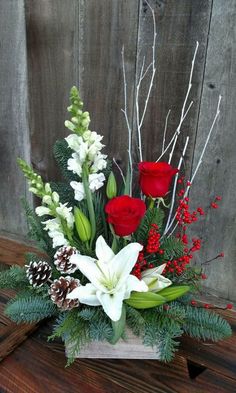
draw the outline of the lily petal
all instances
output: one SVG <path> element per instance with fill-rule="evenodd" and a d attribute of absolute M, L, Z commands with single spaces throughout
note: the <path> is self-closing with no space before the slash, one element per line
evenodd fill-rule
<path fill-rule="evenodd" d="M 118 321 L 120 319 L 122 311 L 122 307 L 125 291 L 125 286 L 123 286 L 123 287 L 120 291 L 116 292 L 113 294 L 104 293 L 100 291 L 97 291 L 97 297 L 101 304 L 105 312 L 109 317 L 110 319 L 114 321 Z"/>
<path fill-rule="evenodd" d="M 111 248 L 108 246 L 106 242 L 102 236 L 99 236 L 96 242 L 96 253 L 98 260 L 100 260 L 104 262 L 110 262 L 112 258 L 114 258 L 115 255 Z"/>
<path fill-rule="evenodd" d="M 118 278 L 123 282 L 125 281 L 136 262 L 139 253 L 143 248 L 142 244 L 136 243 L 130 243 L 125 247 L 117 254 L 115 256 L 112 261 L 113 271 Z"/>
<path fill-rule="evenodd" d="M 67 295 L 67 299 L 79 299 L 80 303 L 86 304 L 92 306 L 97 306 L 101 305 L 100 302 L 97 297 L 96 294 L 97 289 L 91 284 L 89 283 L 84 286 L 80 286 L 76 288 L 71 292 Z"/>
<path fill-rule="evenodd" d="M 132 291 L 142 292 L 146 292 L 148 291 L 148 287 L 144 281 L 140 280 L 135 276 L 133 275 L 129 275 L 126 281 L 126 288 L 125 299 L 127 299 L 129 298 Z"/>
<path fill-rule="evenodd" d="M 155 274 L 162 274 L 162 273 L 165 268 L 166 264 L 163 264 L 158 267 L 153 268 L 145 270 L 146 271 L 142 272 L 142 278 L 145 277 L 151 276 L 153 277 L 157 275 Z"/>
<path fill-rule="evenodd" d="M 98 267 L 94 259 L 90 257 L 79 254 L 75 254 L 71 256 L 70 261 L 72 264 L 76 265 L 83 275 L 85 275 L 88 279 L 96 288 L 101 290 L 102 291 L 107 291 L 105 287 L 100 283 L 103 279 L 103 275 L 101 271 Z"/>

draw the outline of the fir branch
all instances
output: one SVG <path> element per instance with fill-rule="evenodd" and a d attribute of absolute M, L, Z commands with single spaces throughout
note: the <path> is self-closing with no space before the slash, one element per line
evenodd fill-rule
<path fill-rule="evenodd" d="M 0 273 L 0 288 L 4 290 L 4 288 L 17 290 L 21 289 L 25 289 L 28 285 L 29 287 L 29 282 L 26 276 L 25 269 L 21 267 L 17 266 L 12 266 L 11 268 L 4 271 Z"/>
<path fill-rule="evenodd" d="M 41 320 L 52 316 L 56 314 L 58 309 L 50 300 L 46 299 L 41 296 L 37 295 L 38 296 L 32 296 L 28 297 L 28 293 L 25 297 L 21 296 L 13 300 L 8 303 L 5 310 L 5 314 L 16 323 L 20 323 L 24 322 L 28 323 L 37 322 Z"/>
<path fill-rule="evenodd" d="M 145 321 L 140 312 L 137 310 L 129 306 L 126 306 L 126 321 L 127 325 L 132 331 L 135 335 L 139 336 L 143 334 L 145 326 Z"/>
<path fill-rule="evenodd" d="M 53 153 L 56 161 L 59 167 L 64 178 L 68 181 L 78 181 L 78 175 L 75 174 L 67 169 L 67 163 L 69 158 L 71 158 L 73 152 L 69 147 L 65 139 L 61 139 L 63 140 L 57 140 L 54 145 L 53 149 Z"/>
<path fill-rule="evenodd" d="M 185 306 L 186 314 L 186 321 L 183 327 L 186 334 L 187 334 L 191 337 L 197 338 L 205 340 L 217 341 L 230 336 L 232 333 L 231 328 L 227 321 L 225 320 L 219 315 L 211 311 L 206 310 L 202 308 L 187 306 Z"/>
<path fill-rule="evenodd" d="M 69 184 L 61 182 L 50 182 L 50 185 L 53 192 L 57 192 L 60 198 L 60 202 L 63 204 L 68 203 L 69 208 L 70 207 L 73 207 L 76 203 L 74 199 L 74 192 L 72 188 L 71 188 Z"/>
<path fill-rule="evenodd" d="M 162 209 L 160 208 L 154 208 L 152 209 L 148 209 L 138 229 L 134 235 L 135 240 L 141 243 L 141 244 L 145 244 L 145 243 L 147 239 L 149 230 L 150 230 L 151 224 L 154 224 L 158 225 L 160 232 L 162 227 L 164 218 L 164 213 Z"/>
<path fill-rule="evenodd" d="M 47 233 L 44 229 L 39 217 L 38 217 L 34 211 L 29 205 L 25 198 L 21 198 L 21 202 L 25 211 L 28 227 L 29 228 L 28 237 L 32 240 L 36 241 L 38 245 L 39 249 L 45 252 L 51 257 L 54 255 L 54 251 L 52 247 L 52 242 Z"/>
<path fill-rule="evenodd" d="M 162 240 L 161 244 L 161 248 L 164 249 L 164 256 L 163 254 L 164 260 L 171 260 L 183 256 L 184 252 L 184 246 L 181 240 L 180 240 L 173 236 L 169 236 L 171 237 L 163 237 Z"/>

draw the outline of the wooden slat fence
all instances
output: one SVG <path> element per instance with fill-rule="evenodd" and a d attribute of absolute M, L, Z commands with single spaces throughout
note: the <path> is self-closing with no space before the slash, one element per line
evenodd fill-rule
<path fill-rule="evenodd" d="M 26 224 L 18 202 L 20 195 L 25 195 L 31 201 L 25 182 L 16 165 L 16 157 L 20 156 L 32 163 L 35 169 L 47 179 L 60 178 L 52 154 L 52 146 L 56 139 L 66 136 L 67 132 L 63 124 L 67 117 L 68 93 L 71 86 L 75 84 L 79 87 L 86 107 L 91 114 L 92 128 L 104 134 L 109 153 L 124 167 L 127 155 L 127 129 L 120 109 L 124 106 L 122 76 L 121 49 L 125 44 L 125 59 L 128 89 L 128 104 L 131 122 L 135 125 L 134 83 L 140 71 L 143 54 L 147 53 L 147 64 L 151 57 L 152 25 L 151 15 L 145 1 L 129 0 L 0 0 L 0 128 L 1 132 L 0 155 L 1 208 L 0 215 L 0 230 L 15 235 L 26 234 Z M 209 288 L 216 289 L 221 296 L 235 301 L 236 253 L 235 208 L 234 204 L 236 164 L 235 145 L 234 141 L 236 118 L 234 109 L 236 74 L 235 58 L 236 20 L 236 2 L 232 0 L 164 0 L 148 0 L 155 11 L 157 27 L 157 73 L 143 129 L 143 137 L 145 148 L 144 157 L 151 160 L 157 157 L 161 149 L 163 131 L 166 114 L 171 109 L 167 134 L 167 141 L 176 129 L 187 86 L 196 39 L 200 43 L 193 79 L 191 98 L 195 102 L 184 124 L 178 150 L 188 134 L 191 138 L 185 161 L 187 175 L 195 167 L 202 146 L 214 116 L 219 93 L 223 96 L 221 114 L 201 170 L 191 193 L 193 207 L 200 205 L 206 208 L 211 200 L 218 194 L 222 195 L 221 208 L 209 215 L 207 219 L 195 226 L 204 242 L 203 250 L 196 260 L 198 264 L 221 251 L 225 251 L 225 259 L 206 269 L 209 278 L 206 284 Z M 133 137 L 135 146 L 137 137 L 134 132 Z M 148 85 L 144 81 L 144 93 Z"/>

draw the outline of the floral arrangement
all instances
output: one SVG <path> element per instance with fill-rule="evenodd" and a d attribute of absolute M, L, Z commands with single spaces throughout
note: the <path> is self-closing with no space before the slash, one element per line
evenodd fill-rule
<path fill-rule="evenodd" d="M 51 338 L 60 337 L 69 348 L 69 364 L 84 345 L 94 340 L 107 341 L 114 345 L 126 337 L 127 328 L 143 340 L 143 344 L 157 349 L 159 359 L 170 362 L 178 346 L 177 338 L 184 334 L 205 340 L 217 341 L 232 334 L 227 322 L 210 309 L 214 307 L 192 299 L 200 292 L 201 280 L 206 278 L 203 271 L 204 264 L 199 268 L 190 263 L 195 252 L 201 248 L 201 240 L 194 237 L 190 243 L 187 233 L 189 226 L 206 214 L 201 207 L 191 212 L 188 194 L 202 160 L 214 126 L 219 114 L 220 96 L 214 119 L 197 165 L 190 180 L 185 180 L 181 168 L 189 141 L 188 136 L 178 164 L 175 168 L 171 163 L 182 124 L 192 104 L 186 107 L 191 86 L 194 63 L 198 47 L 197 43 L 193 59 L 188 88 L 179 124 L 169 143 L 165 140 L 169 111 L 166 120 L 161 156 L 154 162 L 144 161 L 141 128 L 143 123 L 156 69 L 155 60 L 156 29 L 153 10 L 149 6 L 153 16 L 154 29 L 153 44 L 153 61 L 145 68 L 144 61 L 136 88 L 136 112 L 140 162 L 133 163 L 131 129 L 127 108 L 127 99 L 124 54 L 122 49 L 125 102 L 124 114 L 128 130 L 128 166 L 125 174 L 114 158 L 111 162 L 103 152 L 102 136 L 89 129 L 90 119 L 89 113 L 85 111 L 77 87 L 72 87 L 70 94 L 71 105 L 67 108 L 72 118 L 64 123 L 70 133 L 66 138 L 55 143 L 54 155 L 65 179 L 64 183 L 46 182 L 24 161 L 19 158 L 18 163 L 29 183 L 29 190 L 42 201 L 35 211 L 24 201 L 30 232 L 30 237 L 36 241 L 43 254 L 27 254 L 25 267 L 14 266 L 0 275 L 0 286 L 18 290 L 17 296 L 7 305 L 5 312 L 14 322 L 36 322 L 49 317 L 56 318 Z M 151 72 L 150 84 L 142 114 L 140 114 L 139 97 L 141 82 Z M 220 196 L 210 204 L 212 208 L 217 208 Z M 139 185 L 138 194 L 133 196 L 134 184 Z M 138 167 L 139 177 L 135 179 L 133 167 Z M 169 160 L 162 159 L 169 152 Z M 222 252 L 216 257 L 223 257 Z"/>

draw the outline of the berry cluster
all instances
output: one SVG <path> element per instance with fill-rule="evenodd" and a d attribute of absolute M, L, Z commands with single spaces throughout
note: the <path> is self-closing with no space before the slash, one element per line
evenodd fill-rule
<path fill-rule="evenodd" d="M 180 275 L 186 270 L 186 265 L 188 265 L 192 256 L 193 255 L 183 255 L 182 257 L 174 259 L 175 260 L 169 260 L 166 264 L 165 268 L 162 273 L 163 275 L 168 273 Z"/>
<path fill-rule="evenodd" d="M 158 232 L 159 227 L 155 224 L 151 224 L 151 229 L 149 230 L 147 244 L 146 248 L 146 252 L 149 254 L 158 252 L 160 248 L 160 235 Z"/>
<path fill-rule="evenodd" d="M 189 204 L 188 206 L 189 198 L 187 197 L 184 198 L 179 201 L 179 205 L 177 208 L 176 215 L 176 219 L 178 223 L 179 226 L 184 226 L 187 224 L 192 224 L 192 223 L 197 221 L 198 219 L 198 214 L 201 216 L 205 214 L 203 209 L 201 208 L 203 207 L 198 207 L 196 211 L 193 211 L 192 214 L 189 210 Z"/>

